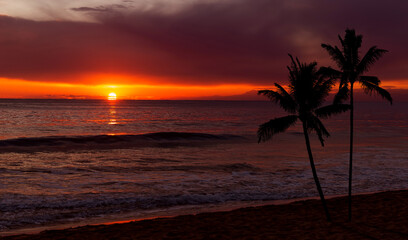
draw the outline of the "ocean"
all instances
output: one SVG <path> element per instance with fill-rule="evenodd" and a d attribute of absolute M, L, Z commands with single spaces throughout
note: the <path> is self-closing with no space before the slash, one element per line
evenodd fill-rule
<path fill-rule="evenodd" d="M 233 206 L 253 205 L 265 202 L 318 196 L 312 176 L 300 123 L 266 143 L 257 143 L 256 132 L 259 125 L 271 119 L 285 114 L 276 104 L 265 101 L 170 101 L 42 100 L 18 100 L 0 99 L 0 234 L 36 227 L 50 227 L 61 224 L 99 223 L 113 221 L 204 211 L 211 209 L 226 209 Z M 356 103 L 355 122 L 354 193 L 364 193 L 408 188 L 408 103 L 396 103 L 391 106 L 384 102 Z M 347 194 L 348 162 L 349 114 L 346 113 L 323 121 L 331 135 L 322 148 L 315 134 L 311 134 L 311 143 L 318 173 L 324 192 L 327 196 Z"/>

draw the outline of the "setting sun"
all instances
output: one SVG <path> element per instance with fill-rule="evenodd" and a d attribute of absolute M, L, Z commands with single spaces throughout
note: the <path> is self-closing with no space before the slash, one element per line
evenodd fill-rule
<path fill-rule="evenodd" d="M 117 99 L 117 95 L 116 94 L 112 92 L 112 94 L 111 92 L 108 96 L 108 100 L 116 100 Z"/>

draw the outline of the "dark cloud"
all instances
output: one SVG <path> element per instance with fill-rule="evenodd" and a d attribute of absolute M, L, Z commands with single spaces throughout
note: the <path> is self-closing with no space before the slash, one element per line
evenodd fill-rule
<path fill-rule="evenodd" d="M 99 8 L 85 7 L 80 7 L 76 8 L 71 8 L 72 11 L 86 12 L 93 11 L 106 11 L 109 9 L 98 7 Z"/>
<path fill-rule="evenodd" d="M 256 90 L 252 90 L 247 92 L 244 93 L 244 94 L 225 96 L 217 95 L 209 96 L 205 96 L 193 98 L 191 97 L 186 98 L 184 99 L 191 100 L 215 100 L 238 101 L 242 100 L 249 101 L 269 101 L 268 99 L 263 96 L 258 95 Z"/>
<path fill-rule="evenodd" d="M 116 7 L 109 6 L 93 8 L 79 7 L 72 10 L 96 13 L 98 23 L 64 22 L 37 22 L 0 16 L 0 76 L 18 78 L 49 81 L 75 81 L 79 75 L 97 73 L 136 75 L 140 84 L 150 77 L 158 77 L 170 83 L 207 84 L 244 83 L 260 85 L 269 85 L 273 82 L 286 80 L 287 76 L 286 66 L 289 62 L 288 53 L 298 56 L 303 61 L 317 60 L 320 64 L 332 64 L 328 56 L 320 46 L 322 42 L 338 45 L 337 33 L 343 35 L 345 28 L 354 28 L 364 36 L 363 51 L 373 44 L 391 51 L 373 67 L 372 74 L 377 74 L 383 79 L 408 79 L 406 39 L 408 35 L 402 28 L 408 24 L 408 18 L 405 12 L 408 4 L 405 0 L 383 1 L 336 1 L 314 0 L 306 2 L 289 0 L 236 0 L 229 2 L 192 4 L 182 10 L 171 12 L 161 8 L 121 14 Z"/>
<path fill-rule="evenodd" d="M 103 12 L 127 8 L 123 5 L 118 4 L 115 4 L 111 5 L 95 7 L 83 7 L 71 8 L 70 10 L 74 11 L 83 12 Z"/>

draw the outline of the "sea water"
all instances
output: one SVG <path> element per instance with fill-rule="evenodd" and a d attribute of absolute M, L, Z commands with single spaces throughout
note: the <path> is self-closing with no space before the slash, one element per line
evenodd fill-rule
<path fill-rule="evenodd" d="M 126 215 L 141 218 L 165 212 L 175 212 L 194 207 L 204 210 L 210 206 L 231 206 L 236 204 L 317 196 L 306 150 L 303 132 L 299 124 L 263 143 L 257 143 L 256 131 L 259 125 L 275 117 L 285 116 L 285 112 L 272 102 L 238 101 L 134 101 L 76 100 L 12 100 L 2 99 L 0 105 L 0 232 L 9 232 L 17 229 L 58 224 L 85 222 L 91 219 L 101 219 L 115 215 L 117 220 Z M 408 103 L 387 104 L 380 102 L 370 103 L 356 103 L 355 110 L 354 191 L 360 193 L 408 188 Z M 349 141 L 349 114 L 345 113 L 323 121 L 331 135 L 322 147 L 315 134 L 310 134 L 312 148 L 319 177 L 326 195 L 347 194 Z"/>

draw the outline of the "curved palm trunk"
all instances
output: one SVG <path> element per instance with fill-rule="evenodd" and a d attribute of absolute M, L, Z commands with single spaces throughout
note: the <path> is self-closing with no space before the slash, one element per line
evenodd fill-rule
<path fill-rule="evenodd" d="M 349 177 L 348 196 L 348 221 L 351 221 L 352 217 L 352 177 L 353 149 L 353 119 L 354 111 L 353 92 L 353 83 L 352 81 L 350 88 L 350 141 L 349 170 Z"/>
<path fill-rule="evenodd" d="M 323 207 L 326 215 L 327 221 L 331 222 L 330 214 L 329 213 L 324 196 L 317 174 L 315 167 L 312 153 L 310 145 L 309 137 L 307 131 L 306 123 L 304 121 L 303 124 L 303 128 L 306 144 L 307 149 L 309 157 L 310 163 L 312 170 L 313 176 L 317 189 L 319 193 L 320 198 L 322 202 Z"/>

